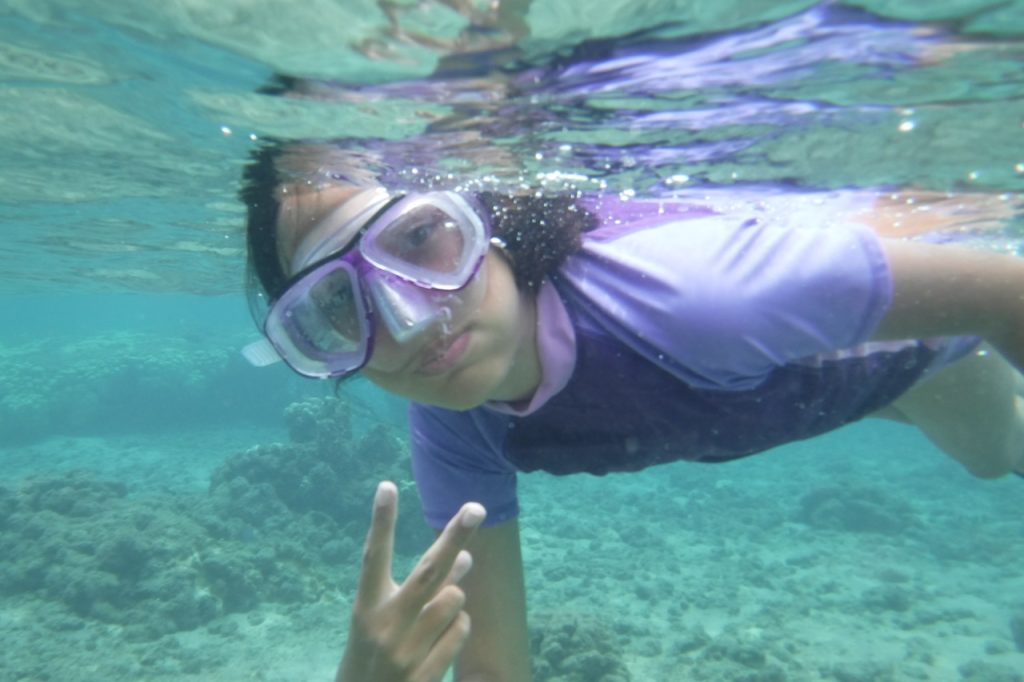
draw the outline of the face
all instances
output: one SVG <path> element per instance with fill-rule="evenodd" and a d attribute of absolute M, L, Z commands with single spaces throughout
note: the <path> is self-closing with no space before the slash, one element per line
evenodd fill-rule
<path fill-rule="evenodd" d="M 375 314 L 375 337 L 373 354 L 362 372 L 367 378 L 391 393 L 417 401 L 451 409 L 470 409 L 487 400 L 520 400 L 531 396 L 541 378 L 535 343 L 536 317 L 533 297 L 518 290 L 510 267 L 500 252 L 492 248 L 472 281 L 458 292 L 430 293 L 446 311 L 444 319 L 399 344 Z M 281 206 L 278 223 L 279 256 L 287 272 L 293 254 L 303 239 L 321 219 L 353 196 L 358 191 L 347 187 L 329 187 L 321 190 L 301 186 L 284 189 L 278 196 Z"/>

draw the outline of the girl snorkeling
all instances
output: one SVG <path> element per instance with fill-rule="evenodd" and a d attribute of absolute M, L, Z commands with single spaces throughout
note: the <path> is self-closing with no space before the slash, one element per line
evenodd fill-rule
<path fill-rule="evenodd" d="M 996 197 L 853 191 L 819 193 L 770 188 L 686 191 L 656 200 L 586 192 L 403 191 L 399 181 L 363 170 L 368 161 L 327 144 L 266 145 L 245 172 L 249 269 L 266 344 L 248 350 L 257 364 L 282 359 L 300 375 L 341 379 L 358 372 L 389 392 L 408 398 L 412 464 L 425 515 L 439 536 L 401 585 L 390 575 L 398 490 L 388 481 L 378 486 L 339 682 L 439 681 L 453 664 L 459 682 L 522 682 L 531 678 L 515 473 L 538 470 L 559 474 L 631 471 L 678 459 L 722 463 L 824 433 L 867 417 L 910 423 L 975 476 L 993 478 L 1024 470 L 1024 295 L 1024 260 L 1005 255 L 889 238 L 958 228 L 967 214 L 998 221 L 1011 211 Z M 545 71 L 498 79 L 481 97 L 480 130 L 495 132 L 517 115 L 558 117 L 558 110 L 518 112 L 504 104 L 503 93 L 541 81 L 571 96 L 598 88 L 597 77 L 614 70 L 621 86 L 641 94 L 674 76 L 682 89 L 708 82 L 771 80 L 793 65 L 766 55 L 761 68 L 715 55 L 762 50 L 793 35 L 780 23 L 729 41 L 705 41 L 683 55 L 620 53 L 603 60 L 580 59 L 552 76 Z M 872 59 L 901 59 L 908 29 L 894 25 L 852 33 L 848 23 L 828 23 L 809 11 L 791 23 L 824 33 L 803 47 Z M 394 95 L 428 101 L 467 100 L 467 80 L 435 78 L 421 83 L 345 88 L 314 82 L 285 82 L 292 95 L 359 103 Z M 703 114 L 758 118 L 765 103 L 752 97 Z M 710 121 L 699 112 L 674 117 L 665 112 L 645 123 L 700 128 Z M 447 150 L 476 130 L 440 121 L 434 127 Z M 444 152 L 425 139 L 414 151 L 426 157 Z M 684 160 L 686 149 L 658 149 L 657 153 Z M 806 109 L 792 105 L 782 113 L 798 118 Z"/>
<path fill-rule="evenodd" d="M 765 195 L 759 204 L 708 191 L 697 198 L 652 201 L 602 196 L 517 197 L 444 191 L 407 194 L 335 180 L 290 180 L 315 152 L 266 148 L 252 167 L 246 191 L 250 269 L 270 302 L 263 328 L 276 356 L 307 377 L 332 378 L 359 372 L 384 389 L 409 399 L 413 468 L 427 520 L 441 534 L 403 585 L 395 584 L 389 570 L 398 491 L 388 482 L 378 488 L 349 639 L 338 680 L 437 680 L 457 658 L 458 680 L 527 680 L 528 650 L 514 472 L 543 470 L 558 474 L 633 470 L 678 459 L 718 463 L 826 432 L 867 416 L 910 422 L 974 475 L 989 478 L 1024 470 L 1024 411 L 1019 395 L 1024 351 L 1024 261 L 1011 257 L 951 246 L 878 238 L 876 230 L 892 224 L 892 197 L 867 202 L 867 193 Z M 935 212 L 920 212 L 933 227 Z"/>

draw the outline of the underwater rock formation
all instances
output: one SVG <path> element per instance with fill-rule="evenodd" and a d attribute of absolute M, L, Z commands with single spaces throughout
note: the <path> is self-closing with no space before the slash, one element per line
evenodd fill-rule
<path fill-rule="evenodd" d="M 207 338 L 172 338 L 150 334 L 120 332 L 66 342 L 47 340 L 15 346 L 0 347 L 0 445 L 28 442 L 54 435 L 102 434 L 212 424 L 268 418 L 279 414 L 288 400 L 283 374 L 252 372 L 232 345 L 212 346 Z"/>
<path fill-rule="evenodd" d="M 1024 682 L 1024 675 L 1008 665 L 976 660 L 972 660 L 958 667 L 963 682 Z"/>
<path fill-rule="evenodd" d="M 388 476 L 408 488 L 403 441 L 380 425 L 356 436 L 349 428 L 341 399 L 327 399 L 292 408 L 312 416 L 317 426 L 310 441 L 259 446 L 230 458 L 212 475 L 209 494 L 133 496 L 124 484 L 98 480 L 81 472 L 25 480 L 17 490 L 0 489 L 0 595 L 39 599 L 65 607 L 65 619 L 122 625 L 129 638 L 142 641 L 204 626 L 226 614 L 246 612 L 263 603 L 311 603 L 328 595 L 352 593 L 361 553 L 361 544 L 375 483 Z M 413 494 L 404 496 L 402 542 L 418 553 L 433 539 L 421 520 Z"/>
<path fill-rule="evenodd" d="M 800 665 L 788 650 L 786 644 L 767 630 L 750 623 L 745 625 L 735 624 L 729 625 L 718 636 L 711 638 L 701 631 L 695 631 L 693 635 L 699 645 L 690 655 L 681 657 L 677 670 L 679 679 L 712 680 L 719 682 L 785 682 L 788 678 L 782 664 L 788 664 L 789 670 L 800 669 Z"/>
<path fill-rule="evenodd" d="M 353 537 L 361 538 L 365 530 L 371 502 L 377 483 L 384 479 L 397 481 L 402 489 L 402 510 L 396 530 L 396 549 L 400 552 L 406 547 L 409 553 L 419 553 L 434 540 L 419 515 L 418 497 L 412 484 L 404 432 L 378 424 L 362 432 L 355 431 L 346 402 L 336 398 L 312 398 L 289 406 L 284 410 L 292 443 L 259 446 L 228 459 L 212 476 L 210 490 L 220 519 L 240 520 L 252 528 L 265 528 L 288 514 L 323 514 Z M 229 536 L 249 531 L 235 527 L 227 532 Z"/>
<path fill-rule="evenodd" d="M 1018 651 L 1024 652 L 1024 607 L 1021 607 L 1011 616 L 1009 625 L 1011 634 Z"/>
<path fill-rule="evenodd" d="M 204 577 L 200 566 L 190 560 L 206 542 L 205 533 L 188 509 L 171 499 L 147 500 L 144 504 L 128 498 L 124 485 L 99 481 L 79 472 L 51 478 L 29 479 L 16 491 L 3 490 L 3 520 L 0 524 L 0 550 L 9 560 L 0 565 L 0 594 L 7 596 L 29 594 L 62 604 L 75 617 L 127 626 L 139 637 L 156 636 L 170 630 L 191 628 L 223 612 L 220 600 L 207 590 L 208 599 L 202 599 Z"/>
<path fill-rule="evenodd" d="M 535 624 L 531 629 L 531 658 L 534 666 L 533 675 L 536 682 L 630 682 L 631 678 L 628 669 L 617 652 L 624 650 L 625 646 L 616 633 L 592 617 L 568 614 L 540 614 L 532 618 Z"/>
<path fill-rule="evenodd" d="M 906 501 L 887 495 L 878 489 L 863 487 L 841 487 L 837 486 L 817 489 L 806 494 L 801 499 L 798 520 L 816 528 L 836 531 L 864 533 L 897 534 L 921 525 L 912 508 Z"/>

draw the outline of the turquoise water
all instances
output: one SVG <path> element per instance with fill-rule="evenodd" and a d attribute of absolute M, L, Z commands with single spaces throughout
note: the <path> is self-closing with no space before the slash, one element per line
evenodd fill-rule
<path fill-rule="evenodd" d="M 631 0 L 511 0 L 493 17 L 480 1 L 472 21 L 443 2 L 399 3 L 391 21 L 375 0 L 273 4 L 242 0 L 186 0 L 160 4 L 94 0 L 7 1 L 0 10 L 0 218 L 6 230 L 0 256 L 0 537 L 0 680 L 327 680 L 342 646 L 368 497 L 378 477 L 405 478 L 403 406 L 356 381 L 337 402 L 329 388 L 292 378 L 281 367 L 255 372 L 236 353 L 255 336 L 243 299 L 242 208 L 235 198 L 241 166 L 262 139 L 342 139 L 385 178 L 406 185 L 525 184 L 654 195 L 711 187 L 914 188 L 960 216 L 956 231 L 922 236 L 1020 253 L 1024 152 L 1024 1 L 956 0 L 932 3 Z M 538 680 L 1020 680 L 1024 672 L 1021 481 L 975 482 L 916 435 L 894 425 L 863 424 L 822 439 L 723 467 L 674 465 L 627 477 L 522 480 L 524 543 Z M 400 542 L 404 563 L 427 541 L 408 491 Z M 304 88 L 267 90 L 283 76 L 306 79 Z"/>

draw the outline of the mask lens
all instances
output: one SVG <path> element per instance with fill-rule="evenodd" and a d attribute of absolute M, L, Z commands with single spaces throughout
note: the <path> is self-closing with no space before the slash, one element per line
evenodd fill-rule
<path fill-rule="evenodd" d="M 369 332 L 366 313 L 355 272 L 349 264 L 336 261 L 310 273 L 291 287 L 272 308 L 266 324 L 266 333 L 286 362 L 303 375 L 321 377 L 343 374 L 360 367 L 366 358 Z"/>
<path fill-rule="evenodd" d="M 352 279 L 344 269 L 340 269 L 321 279 L 312 287 L 306 300 L 293 311 L 297 328 L 301 329 L 311 345 L 326 353 L 343 353 L 354 352 L 362 343 L 363 320 L 360 313 L 360 307 L 356 302 L 357 293 L 353 287 Z"/>
<path fill-rule="evenodd" d="M 439 208 L 431 205 L 423 205 L 400 217 L 385 228 L 376 236 L 376 248 L 392 264 L 412 265 L 414 269 L 449 275 L 459 272 L 463 268 L 466 257 L 467 234 L 458 220 Z"/>

